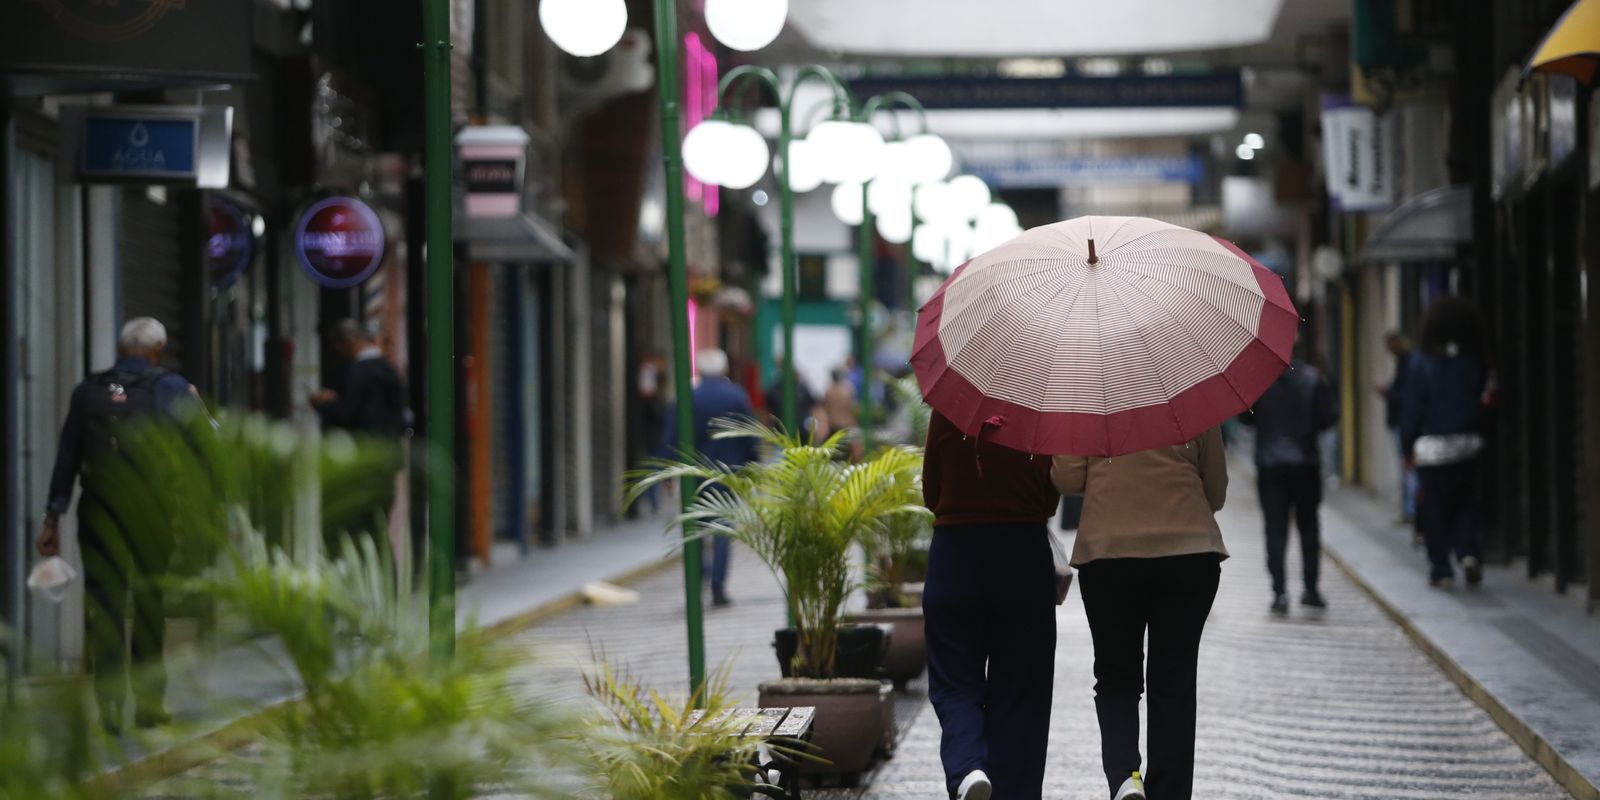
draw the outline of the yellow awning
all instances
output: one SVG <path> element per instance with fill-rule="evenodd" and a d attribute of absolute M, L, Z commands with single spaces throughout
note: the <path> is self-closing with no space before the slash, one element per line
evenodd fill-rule
<path fill-rule="evenodd" d="M 1572 76 L 1586 85 L 1592 82 L 1600 65 L 1600 0 L 1577 0 L 1554 26 L 1534 54 L 1528 65 L 1528 70 Z"/>

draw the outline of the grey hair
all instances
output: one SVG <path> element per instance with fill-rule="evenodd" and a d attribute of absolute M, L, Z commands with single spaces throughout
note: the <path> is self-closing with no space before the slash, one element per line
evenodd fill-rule
<path fill-rule="evenodd" d="M 338 340 L 363 344 L 375 342 L 377 338 L 371 329 L 351 319 L 343 319 L 334 324 L 332 331 L 333 337 Z"/>
<path fill-rule="evenodd" d="M 729 358 L 722 349 L 703 349 L 696 354 L 697 370 L 700 376 L 708 378 L 726 377 L 729 367 Z"/>
<path fill-rule="evenodd" d="M 167 328 L 158 320 L 151 317 L 138 317 L 127 321 L 121 330 L 118 341 L 118 348 L 126 352 L 144 352 L 164 347 L 168 341 Z"/>

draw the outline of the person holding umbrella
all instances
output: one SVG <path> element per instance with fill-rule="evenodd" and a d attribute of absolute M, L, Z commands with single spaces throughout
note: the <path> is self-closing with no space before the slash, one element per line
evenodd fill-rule
<path fill-rule="evenodd" d="M 1051 458 L 1056 488 L 1085 495 L 1085 507 L 1072 562 L 1082 567 L 1084 600 L 1094 640 L 1103 764 L 1112 800 L 1146 799 L 1139 749 L 1139 702 L 1144 686 L 1146 633 L 1150 641 L 1150 792 L 1159 800 L 1190 798 L 1193 784 L 1198 646 L 1220 578 L 1219 562 L 1228 555 L 1213 514 L 1225 501 L 1227 481 L 1220 424 L 1250 408 L 1289 365 L 1299 317 L 1279 277 L 1224 240 L 1160 221 L 1134 217 L 1082 217 L 1030 230 L 959 267 L 920 311 L 912 362 L 925 400 L 979 456 L 984 470 L 1000 448 Z M 926 598 L 931 662 L 935 657 L 936 579 L 930 574 Z M 955 575 L 976 582 L 985 568 L 974 560 Z M 1038 789 L 1004 793 L 996 780 L 995 796 L 1036 798 Z M 989 610 L 990 616 L 1013 613 L 1015 604 Z M 948 742 L 953 722 L 940 710 Z M 929 459 L 935 459 L 936 444 L 930 432 Z"/>

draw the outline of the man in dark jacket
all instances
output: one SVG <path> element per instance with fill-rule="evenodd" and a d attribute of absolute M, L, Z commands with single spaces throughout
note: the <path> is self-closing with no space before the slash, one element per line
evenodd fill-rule
<path fill-rule="evenodd" d="M 1315 368 L 1298 359 L 1267 391 L 1242 421 L 1256 430 L 1255 460 L 1258 471 L 1258 489 L 1264 517 L 1269 569 L 1273 583 L 1273 613 L 1288 613 L 1285 563 L 1290 516 L 1293 512 L 1300 537 L 1304 591 L 1301 604 L 1315 609 L 1327 607 L 1318 589 L 1320 558 L 1320 524 L 1318 512 L 1322 496 L 1322 477 L 1319 435 L 1338 423 L 1338 410 L 1330 387 Z"/>
<path fill-rule="evenodd" d="M 731 467 L 743 466 L 759 457 L 756 439 L 745 437 L 715 439 L 712 434 L 711 422 L 721 418 L 743 419 L 752 417 L 754 412 L 746 392 L 728 378 L 728 357 L 721 349 L 707 349 L 696 354 L 696 365 L 700 380 L 692 395 L 696 452 L 703 456 Z M 726 588 L 731 556 L 731 542 L 725 537 L 717 536 L 713 538 L 713 556 L 710 567 L 714 607 L 725 607 L 731 604 Z M 677 414 L 669 410 L 666 429 L 668 449 L 676 448 L 677 437 Z"/>
<path fill-rule="evenodd" d="M 86 594 L 86 654 L 93 671 L 102 724 L 114 734 L 121 731 L 130 652 L 125 649 L 125 632 L 131 624 L 131 664 L 135 669 L 133 718 L 138 727 L 155 727 L 170 720 L 164 709 L 166 677 L 162 661 L 165 627 L 164 602 L 159 582 L 175 547 L 174 532 L 155 519 L 119 519 L 106 507 L 114 491 L 137 491 L 136 487 L 102 485 L 95 477 L 97 469 L 123 452 L 117 436 L 119 426 L 136 420 L 164 416 L 176 419 L 199 406 L 193 387 L 182 376 L 159 367 L 167 342 L 167 331 L 159 321 L 145 316 L 127 321 L 118 338 L 118 358 L 111 369 L 89 377 L 73 391 L 50 484 L 46 516 L 37 547 L 42 556 L 54 556 L 60 553 L 59 519 L 68 510 L 80 474 L 84 490 L 78 508 L 80 545 Z"/>
<path fill-rule="evenodd" d="M 372 332 L 351 320 L 342 320 L 330 332 L 332 350 L 346 363 L 341 390 L 321 389 L 311 395 L 310 402 L 318 410 L 324 429 L 345 431 L 360 438 L 381 441 L 398 448 L 407 427 L 404 383 L 398 371 L 383 354 Z M 395 499 L 394 475 L 376 476 L 368 492 L 337 507 L 325 504 L 325 531 L 331 537 L 347 531 L 379 532 L 378 522 L 387 519 Z"/>
<path fill-rule="evenodd" d="M 1386 344 L 1394 360 L 1394 371 L 1392 381 L 1379 389 L 1385 401 L 1386 424 L 1393 433 L 1397 449 L 1404 462 L 1404 449 L 1401 439 L 1400 429 L 1402 421 L 1404 399 L 1407 393 L 1406 385 L 1413 356 L 1410 340 L 1403 334 L 1395 330 L 1388 335 Z M 1415 520 L 1417 507 L 1417 478 L 1415 469 L 1402 463 L 1402 522 L 1409 524 Z"/>

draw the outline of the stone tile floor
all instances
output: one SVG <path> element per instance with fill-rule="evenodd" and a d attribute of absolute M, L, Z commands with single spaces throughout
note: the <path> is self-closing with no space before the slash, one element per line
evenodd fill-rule
<path fill-rule="evenodd" d="M 1221 591 L 1202 648 L 1196 797 L 1229 799 L 1480 798 L 1528 800 L 1569 796 L 1479 708 L 1462 695 L 1380 610 L 1331 564 L 1324 565 L 1323 590 L 1332 608 L 1322 615 L 1296 607 L 1287 619 L 1270 616 L 1258 514 L 1251 489 L 1237 481 L 1230 506 L 1220 517 L 1233 558 L 1224 563 Z M 671 570 L 640 582 L 641 601 L 629 607 L 582 607 L 521 634 L 513 642 L 573 681 L 595 651 L 626 667 L 650 685 L 673 690 L 687 685 L 682 574 Z M 1092 699 L 1092 649 L 1077 591 L 1059 611 L 1058 663 L 1046 797 L 1089 799 L 1108 796 L 1098 768 L 1098 738 Z M 752 557 L 738 557 L 729 589 L 737 604 L 707 613 L 707 653 L 711 665 L 725 664 L 739 697 L 753 700 L 756 684 L 777 675 L 770 644 L 773 630 L 783 624 L 782 598 L 772 577 Z M 900 751 L 857 789 L 807 792 L 808 798 L 940 798 L 944 796 L 937 752 L 940 729 L 918 684 L 896 706 L 903 732 Z M 152 788 L 147 797 L 194 797 L 196 783 L 230 780 L 225 760 Z M 1291 547 L 1291 578 L 1298 557 Z"/>

